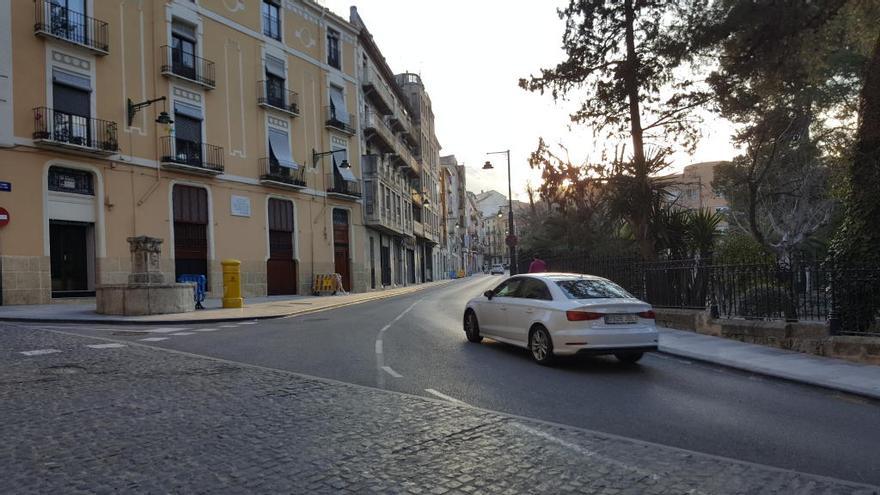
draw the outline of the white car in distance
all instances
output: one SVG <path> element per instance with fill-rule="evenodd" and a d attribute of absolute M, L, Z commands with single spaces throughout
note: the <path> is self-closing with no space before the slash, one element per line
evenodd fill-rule
<path fill-rule="evenodd" d="M 502 275 L 505 273 L 505 269 L 503 264 L 495 264 L 491 267 L 490 272 L 490 274 L 492 275 L 499 274 L 497 275 Z"/>
<path fill-rule="evenodd" d="M 581 354 L 611 354 L 624 363 L 635 363 L 647 352 L 657 350 L 658 340 L 654 313 L 650 305 L 632 296 L 621 287 L 606 279 L 594 276 L 564 273 L 541 273 L 514 276 L 507 279 L 495 288 L 467 302 L 464 314 L 464 331 L 469 342 L 479 343 L 485 337 L 501 342 L 527 348 L 535 361 L 541 364 L 550 364 L 555 356 Z"/>

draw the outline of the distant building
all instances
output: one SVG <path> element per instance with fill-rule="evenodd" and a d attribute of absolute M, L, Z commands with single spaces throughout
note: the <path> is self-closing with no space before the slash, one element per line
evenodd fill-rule
<path fill-rule="evenodd" d="M 719 212 L 726 211 L 728 204 L 726 199 L 714 192 L 711 185 L 714 178 L 715 167 L 728 162 L 719 161 L 698 163 L 686 166 L 682 173 L 671 177 L 676 180 L 676 184 L 670 188 L 673 195 L 673 201 L 675 205 L 685 209 L 692 210 L 704 208 Z"/>

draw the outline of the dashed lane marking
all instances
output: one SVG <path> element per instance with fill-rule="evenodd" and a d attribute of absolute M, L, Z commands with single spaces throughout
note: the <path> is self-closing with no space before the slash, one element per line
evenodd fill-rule
<path fill-rule="evenodd" d="M 108 343 L 106 344 L 95 344 L 87 345 L 85 346 L 91 348 L 96 349 L 103 349 L 122 348 L 127 347 L 126 345 L 118 343 Z"/>
<path fill-rule="evenodd" d="M 191 332 L 179 332 L 175 333 L 171 333 L 170 335 L 177 336 L 182 336 L 193 335 L 193 333 Z"/>
<path fill-rule="evenodd" d="M 235 328 L 238 326 L 236 325 L 221 325 L 218 327 L 223 328 Z"/>
<path fill-rule="evenodd" d="M 245 322 L 240 322 L 236 324 L 238 325 L 254 325 L 259 323 L 256 321 L 247 321 Z"/>
<path fill-rule="evenodd" d="M 157 342 L 167 340 L 170 338 L 166 337 L 149 337 L 151 338 L 147 338 L 139 339 L 140 341 L 153 342 Z"/>
<path fill-rule="evenodd" d="M 19 353 L 28 356 L 35 356 L 51 354 L 58 353 L 62 351 L 55 349 L 38 349 L 40 350 L 23 351 Z"/>
<path fill-rule="evenodd" d="M 382 369 L 390 375 L 395 378 L 403 378 L 401 377 L 403 376 L 394 370 L 389 366 L 383 366 Z"/>
<path fill-rule="evenodd" d="M 169 327 L 165 328 L 158 328 L 146 330 L 147 332 L 154 333 L 168 333 L 177 332 L 185 330 L 185 328 Z"/>
<path fill-rule="evenodd" d="M 414 308 L 422 299 L 419 299 L 412 304 L 389 323 L 380 329 L 377 335 L 375 343 L 375 348 L 377 371 L 377 383 L 380 389 L 385 387 L 385 374 L 383 371 L 388 373 L 397 378 L 402 376 L 395 376 L 396 372 L 393 372 L 390 367 L 384 365 L 383 338 L 384 334 L 391 326 Z"/>
<path fill-rule="evenodd" d="M 442 393 L 434 389 L 428 388 L 430 389 L 425 389 L 425 391 L 435 396 L 450 402 L 461 405 L 468 405 L 462 401 Z"/>
<path fill-rule="evenodd" d="M 203 328 L 201 329 L 196 329 L 193 331 L 198 332 L 212 332 L 220 330 L 217 328 Z"/>

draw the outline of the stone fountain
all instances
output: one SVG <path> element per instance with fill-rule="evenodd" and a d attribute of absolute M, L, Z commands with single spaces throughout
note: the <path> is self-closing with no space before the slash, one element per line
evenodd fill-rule
<path fill-rule="evenodd" d="M 195 310 L 194 293 L 194 283 L 165 283 L 160 267 L 160 258 L 162 239 L 145 236 L 128 237 L 132 259 L 132 273 L 128 276 L 128 284 L 101 285 L 96 288 L 96 311 L 101 314 L 120 315 L 128 316 L 190 312 Z"/>

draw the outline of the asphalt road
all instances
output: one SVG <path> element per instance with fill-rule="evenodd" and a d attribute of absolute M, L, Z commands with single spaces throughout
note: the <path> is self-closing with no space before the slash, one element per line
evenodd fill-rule
<path fill-rule="evenodd" d="M 175 325 L 180 330 L 149 333 L 142 327 L 69 326 L 68 331 L 125 340 L 241 362 L 420 395 L 447 398 L 490 409 L 761 464 L 871 484 L 880 485 L 880 402 L 660 354 L 647 355 L 637 366 L 627 366 L 605 357 L 568 358 L 551 368 L 535 365 L 525 350 L 486 340 L 478 345 L 466 342 L 460 323 L 465 302 L 502 280 L 502 276 L 481 276 L 398 297 L 298 317 L 265 321 L 244 325 Z M 144 342 L 142 338 L 164 338 L 168 340 Z"/>

